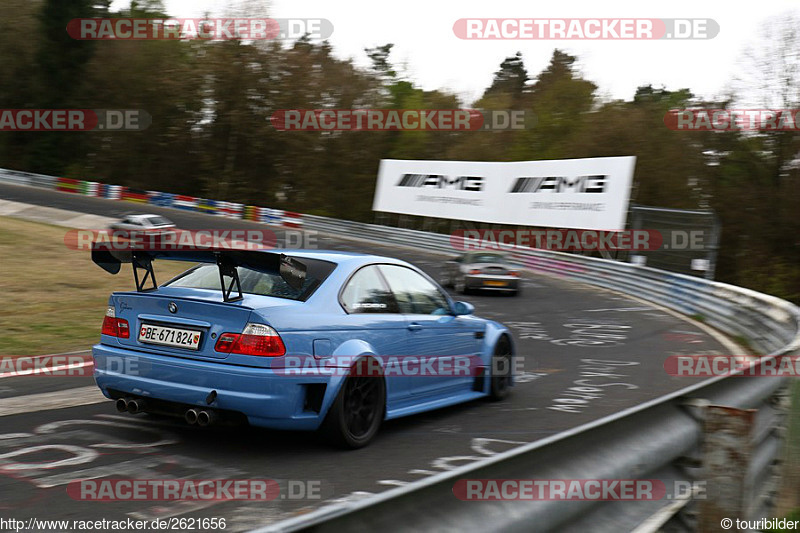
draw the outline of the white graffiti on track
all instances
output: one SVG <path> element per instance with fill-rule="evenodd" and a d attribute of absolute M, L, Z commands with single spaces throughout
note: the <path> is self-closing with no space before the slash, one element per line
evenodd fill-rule
<path fill-rule="evenodd" d="M 550 340 L 551 343 L 562 346 L 589 347 L 594 348 L 620 346 L 627 338 L 627 332 L 631 327 L 630 325 L 620 324 L 598 323 L 589 323 L 586 321 L 564 324 L 564 327 L 572 331 L 568 338 Z"/>
<path fill-rule="evenodd" d="M 589 347 L 593 348 L 620 346 L 628 337 L 627 333 L 631 326 L 625 323 L 604 320 L 600 321 L 592 319 L 573 319 L 561 326 L 569 331 L 569 336 L 562 338 L 555 338 L 541 322 L 529 321 L 506 322 L 520 340 L 537 340 L 548 341 L 553 344 L 561 346 Z"/>
<path fill-rule="evenodd" d="M 579 378 L 573 381 L 571 386 L 560 393 L 558 398 L 552 399 L 552 404 L 546 409 L 569 413 L 581 413 L 595 401 L 601 399 L 611 391 L 621 388 L 628 390 L 639 389 L 637 385 L 623 381 L 622 380 L 630 375 L 619 371 L 624 368 L 639 365 L 640 362 L 611 360 L 582 359 L 578 369 Z"/>
<path fill-rule="evenodd" d="M 545 327 L 542 323 L 533 321 L 525 321 L 523 322 L 518 321 L 514 322 L 504 322 L 505 325 L 513 329 L 519 339 L 526 340 L 551 340 L 552 338 L 547 332 Z"/>
<path fill-rule="evenodd" d="M 431 461 L 429 469 L 411 469 L 406 473 L 418 476 L 425 477 L 431 476 L 439 473 L 453 470 L 461 466 L 479 461 L 527 443 L 527 442 L 499 439 L 476 437 L 470 441 L 470 454 L 439 457 Z M 390 486 L 405 486 L 413 481 L 385 479 L 376 481 L 379 485 Z M 354 501 L 346 496 L 336 501 Z M 373 494 L 362 492 L 358 494 Z"/>
<path fill-rule="evenodd" d="M 238 469 L 223 467 L 193 458 L 163 453 L 164 446 L 179 444 L 179 439 L 171 433 L 143 422 L 123 422 L 118 420 L 70 419 L 38 425 L 32 432 L 0 434 L 0 473 L 16 483 L 24 481 L 41 490 L 67 485 L 77 479 L 97 479 L 112 476 L 138 479 L 183 478 L 212 478 L 221 479 L 242 477 L 244 473 Z M 130 514 L 133 518 L 146 520 L 171 517 L 199 510 L 220 503 L 213 501 L 177 501 L 167 503 L 143 504 Z M 16 501 L 13 508 L 36 504 L 38 498 L 34 497 L 30 502 Z"/>

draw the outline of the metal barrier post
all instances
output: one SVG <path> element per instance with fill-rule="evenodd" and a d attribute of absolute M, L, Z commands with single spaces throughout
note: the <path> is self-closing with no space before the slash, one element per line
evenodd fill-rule
<path fill-rule="evenodd" d="M 707 485 L 707 498 L 700 503 L 700 517 L 698 527 L 699 532 L 719 532 L 722 520 L 734 520 L 732 531 L 736 531 L 735 519 L 749 519 L 745 515 L 746 507 L 745 496 L 747 492 L 747 473 L 752 453 L 752 432 L 755 410 L 751 409 L 746 410 L 720 406 L 707 406 L 705 410 L 703 460 Z"/>

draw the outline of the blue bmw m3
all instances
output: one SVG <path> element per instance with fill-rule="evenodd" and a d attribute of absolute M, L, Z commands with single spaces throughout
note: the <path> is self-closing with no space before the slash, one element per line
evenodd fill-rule
<path fill-rule="evenodd" d="M 348 449 L 364 446 L 374 438 L 382 421 L 485 397 L 502 400 L 513 382 L 514 345 L 511 333 L 501 324 L 474 316 L 472 304 L 454 301 L 430 277 L 409 263 L 387 257 L 331 251 L 269 250 L 158 251 L 119 251 L 97 248 L 92 253 L 93 261 L 111 274 L 119 273 L 122 263 L 131 263 L 137 290 L 111 294 L 99 343 L 93 347 L 95 381 L 106 397 L 115 400 L 118 411 L 155 413 L 181 417 L 188 423 L 203 426 L 236 422 L 277 429 L 320 430 L 333 442 Z M 165 284 L 156 284 L 153 263 L 157 260 L 179 260 L 198 263 Z"/>

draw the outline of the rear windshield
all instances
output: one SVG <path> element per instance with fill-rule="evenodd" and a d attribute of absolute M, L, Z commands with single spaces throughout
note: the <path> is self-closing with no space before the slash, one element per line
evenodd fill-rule
<path fill-rule="evenodd" d="M 147 219 L 152 226 L 161 226 L 172 225 L 172 222 L 165 218 L 158 216 L 154 216 L 152 217 L 148 217 Z"/>
<path fill-rule="evenodd" d="M 506 257 L 502 255 L 498 254 L 479 254 L 481 255 L 476 255 L 471 258 L 471 263 L 506 263 Z"/>
<path fill-rule="evenodd" d="M 277 273 L 262 272 L 242 267 L 237 267 L 243 293 L 275 297 L 293 300 L 304 301 L 321 285 L 336 265 L 325 261 L 303 259 L 302 261 L 307 267 L 307 274 L 302 287 L 298 289 L 293 288 Z M 164 286 L 220 290 L 220 280 L 218 266 L 211 264 L 202 264 L 188 271 L 179 277 L 167 282 Z"/>

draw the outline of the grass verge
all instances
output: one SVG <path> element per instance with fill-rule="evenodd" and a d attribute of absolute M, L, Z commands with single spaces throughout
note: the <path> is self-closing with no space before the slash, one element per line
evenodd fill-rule
<path fill-rule="evenodd" d="M 92 263 L 89 252 L 69 249 L 64 243 L 65 228 L 0 216 L 0 253 L 2 268 L 0 272 L 0 292 L 3 300 L 0 311 L 0 356 L 19 356 L 58 353 L 87 349 L 97 342 L 109 294 L 116 290 L 131 290 L 134 286 L 130 265 L 125 265 L 118 275 L 112 276 Z M 157 280 L 162 282 L 185 270 L 189 265 L 165 261 L 156 267 Z"/>

